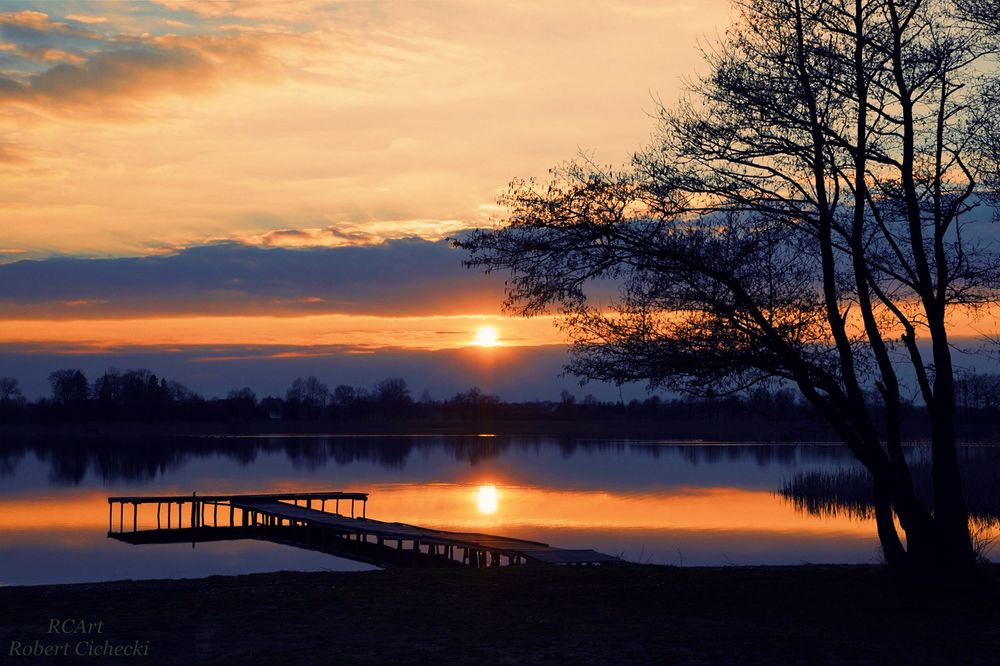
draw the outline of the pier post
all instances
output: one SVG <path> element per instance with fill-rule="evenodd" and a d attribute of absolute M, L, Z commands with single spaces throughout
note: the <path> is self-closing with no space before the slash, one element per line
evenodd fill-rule
<path fill-rule="evenodd" d="M 119 528 L 119 532 L 123 532 L 123 519 L 124 505 L 124 501 L 119 504 L 120 508 L 120 515 Z"/>
<path fill-rule="evenodd" d="M 157 529 L 161 529 L 161 503 L 157 501 Z"/>
<path fill-rule="evenodd" d="M 167 525 L 168 529 L 170 529 L 172 525 L 171 512 L 172 506 L 172 502 L 167 502 L 168 509 L 167 516 Z"/>
<path fill-rule="evenodd" d="M 138 502 L 133 502 L 133 531 L 137 531 L 137 510 Z"/>
<path fill-rule="evenodd" d="M 213 501 L 214 510 L 213 521 L 213 527 L 218 527 L 218 501 Z"/>
<path fill-rule="evenodd" d="M 109 510 L 109 533 L 111 533 L 113 529 L 113 505 L 111 501 L 108 502 Z"/>

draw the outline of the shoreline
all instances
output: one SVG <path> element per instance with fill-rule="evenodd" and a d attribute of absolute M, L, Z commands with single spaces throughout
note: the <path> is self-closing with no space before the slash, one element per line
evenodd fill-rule
<path fill-rule="evenodd" d="M 14 664 L 10 645 L 88 640 L 99 646 L 148 645 L 144 663 L 389 663 L 804 663 L 993 663 L 1000 643 L 1000 565 L 982 565 L 973 580 L 951 584 L 914 580 L 873 565 L 802 565 L 783 567 L 686 568 L 627 564 L 603 567 L 559 567 L 531 566 L 478 570 L 396 569 L 373 572 L 273 573 L 210 578 L 8 587 L 0 588 L 0 652 Z M 100 634 L 54 636 L 47 633 L 51 618 L 103 622 Z M 47 663 L 64 663 L 67 657 L 53 655 Z"/>
<path fill-rule="evenodd" d="M 781 444 L 804 443 L 842 443 L 833 432 L 811 419 L 770 420 L 766 419 L 672 419 L 660 420 L 643 418 L 601 419 L 576 418 L 572 419 L 512 420 L 475 419 L 446 421 L 414 418 L 410 419 L 347 420 L 211 421 L 108 422 L 96 421 L 73 422 L 45 425 L 34 423 L 0 424 L 0 438 L 14 440 L 54 438 L 183 437 L 273 437 L 317 436 L 360 437 L 427 436 L 565 437 L 577 439 L 615 439 L 668 440 L 678 443 L 730 443 L 751 442 Z M 995 425 L 971 424 L 956 432 L 961 444 L 1000 445 L 1000 432 Z M 929 441 L 927 432 L 916 423 L 904 433 L 904 439 L 910 444 L 921 444 Z"/>
<path fill-rule="evenodd" d="M 615 427 L 605 422 L 580 421 L 566 424 L 552 424 L 528 422 L 519 424 L 479 424 L 475 427 L 438 427 L 407 423 L 389 424 L 385 423 L 345 427 L 326 422 L 312 423 L 284 423 L 266 427 L 235 427 L 225 424 L 81 424 L 38 427 L 0 426 L 0 439 L 15 444 L 33 440 L 66 439 L 94 440 L 142 437 L 159 439 L 268 438 L 381 438 L 404 437 L 419 438 L 448 437 L 484 439 L 510 437 L 533 438 L 569 438 L 575 440 L 628 440 L 683 445 L 740 445 L 843 445 L 842 441 L 822 432 L 784 432 L 750 428 L 725 429 L 721 432 L 668 424 L 657 427 L 641 423 L 626 427 Z M 966 435 L 959 438 L 959 446 L 1000 446 L 1000 435 L 991 432 L 987 434 Z M 909 447 L 930 445 L 928 438 L 915 434 L 902 442 Z"/>

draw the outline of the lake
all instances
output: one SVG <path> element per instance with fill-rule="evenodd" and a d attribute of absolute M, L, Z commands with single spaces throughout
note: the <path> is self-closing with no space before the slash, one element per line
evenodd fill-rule
<path fill-rule="evenodd" d="M 637 562 L 687 566 L 880 562 L 875 527 L 865 504 L 866 475 L 843 446 L 832 444 L 749 444 L 508 436 L 268 436 L 258 437 L 108 438 L 53 438 L 0 443 L 0 585 L 15 585 L 151 578 L 172 578 L 287 570 L 369 571 L 370 565 L 302 549 L 253 540 L 189 544 L 130 545 L 108 538 L 108 495 L 173 495 L 342 490 L 368 492 L 367 517 L 449 530 L 474 531 L 535 540 L 566 548 L 589 548 Z M 970 446 L 960 450 L 979 539 L 996 537 L 1000 486 L 1000 447 Z M 908 448 L 918 481 L 926 468 L 927 449 Z"/>

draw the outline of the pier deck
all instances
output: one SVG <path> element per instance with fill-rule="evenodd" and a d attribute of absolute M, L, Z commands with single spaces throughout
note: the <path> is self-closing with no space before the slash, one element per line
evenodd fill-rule
<path fill-rule="evenodd" d="M 468 532 L 451 532 L 400 523 L 391 523 L 366 518 L 367 493 L 328 492 L 295 494 L 128 497 L 109 497 L 109 537 L 130 543 L 176 543 L 251 538 L 267 540 L 389 566 L 464 566 L 477 567 L 530 564 L 602 564 L 618 562 L 618 558 L 588 549 L 561 549 L 543 543 L 500 536 Z M 138 506 L 147 504 L 157 504 L 156 529 L 139 529 Z M 132 504 L 132 530 L 126 530 L 124 504 Z M 340 501 L 350 502 L 351 517 L 340 513 Z M 118 531 L 114 530 L 114 505 L 119 507 Z M 162 505 L 167 505 L 167 527 L 162 527 Z M 361 516 L 356 515 L 355 501 L 361 503 Z M 175 504 L 177 508 L 175 528 L 172 508 Z M 186 513 L 189 517 L 187 529 L 182 522 Z M 329 502 L 333 512 L 325 510 Z"/>

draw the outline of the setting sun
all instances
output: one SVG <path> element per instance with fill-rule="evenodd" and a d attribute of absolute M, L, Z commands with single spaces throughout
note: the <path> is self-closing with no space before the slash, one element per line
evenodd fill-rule
<path fill-rule="evenodd" d="M 484 347 L 491 347 L 499 345 L 499 334 L 497 329 L 492 326 L 482 326 L 477 329 L 476 337 L 473 344 Z"/>
<path fill-rule="evenodd" d="M 497 510 L 497 490 L 495 486 L 491 485 L 484 485 L 479 487 L 477 497 L 477 506 L 480 513 L 487 514 L 494 514 Z"/>

